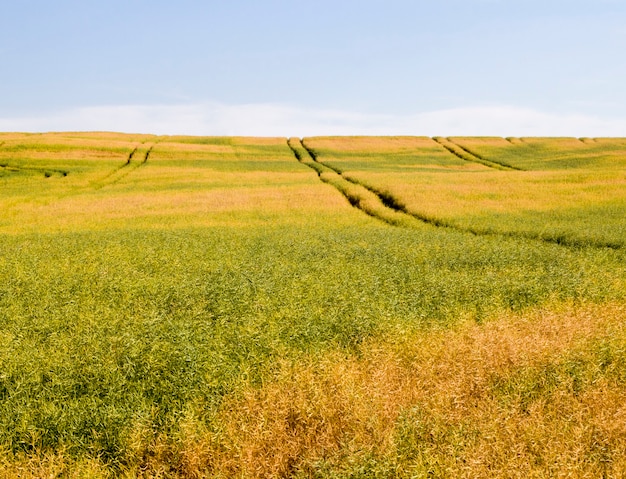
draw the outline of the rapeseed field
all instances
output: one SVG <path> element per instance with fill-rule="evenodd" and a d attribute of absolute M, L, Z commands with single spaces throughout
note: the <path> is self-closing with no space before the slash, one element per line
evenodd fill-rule
<path fill-rule="evenodd" d="M 0 476 L 10 478 L 207 477 L 384 478 L 443 477 L 621 477 L 626 475 L 626 374 L 626 139 L 359 137 L 273 138 L 160 136 L 107 133 L 1 134 L 0 139 Z"/>

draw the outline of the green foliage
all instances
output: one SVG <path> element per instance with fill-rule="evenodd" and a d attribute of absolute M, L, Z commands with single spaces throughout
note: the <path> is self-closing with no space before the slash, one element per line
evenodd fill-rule
<path fill-rule="evenodd" d="M 16 450 L 55 448 L 64 445 L 77 454 L 95 453 L 114 463 L 124 458 L 125 438 L 138 421 L 147 421 L 154 430 L 172 433 L 186 404 L 201 402 L 208 420 L 223 395 L 234 390 L 240 382 L 261 384 L 276 359 L 338 347 L 350 351 L 367 337 L 385 331 L 450 325 L 471 313 L 477 321 L 503 310 L 532 307 L 554 299 L 596 301 L 618 297 L 623 293 L 619 257 L 595 252 L 571 252 L 560 247 L 491 239 L 431 230 L 417 232 L 374 225 L 364 228 L 300 230 L 275 228 L 270 230 L 185 230 L 173 233 L 142 231 L 3 237 L 0 269 L 1 378 L 0 441 Z"/>

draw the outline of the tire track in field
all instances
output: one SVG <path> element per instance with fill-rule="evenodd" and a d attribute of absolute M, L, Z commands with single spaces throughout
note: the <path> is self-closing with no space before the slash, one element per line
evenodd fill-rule
<path fill-rule="evenodd" d="M 141 163 L 141 165 L 143 165 L 148 162 L 149 157 L 156 143 L 153 143 L 146 152 L 144 157 Z"/>
<path fill-rule="evenodd" d="M 482 164 L 483 165 L 495 169 L 506 171 L 522 171 L 521 169 L 510 165 L 485 158 L 482 156 L 455 142 L 451 138 L 433 137 L 433 140 L 455 156 L 465 161 Z"/>
<path fill-rule="evenodd" d="M 135 147 L 129 154 L 125 162 L 120 166 L 96 182 L 95 183 L 95 189 L 99 189 L 116 184 L 134 171 L 147 163 L 152 152 L 157 142 L 149 144 L 144 154 L 140 152 L 142 144 Z M 140 159 L 136 158 L 140 155 Z"/>
<path fill-rule="evenodd" d="M 544 236 L 540 234 L 519 232 L 489 231 L 460 226 L 441 219 L 420 214 L 410 211 L 402 201 L 389 192 L 361 182 L 343 172 L 340 168 L 320 160 L 316 152 L 301 140 L 292 138 L 287 142 L 298 160 L 316 171 L 321 180 L 332 185 L 337 189 L 347 198 L 351 205 L 380 220 L 395 226 L 417 226 L 417 224 L 425 224 L 475 236 L 498 237 L 526 240 L 533 240 L 565 247 L 580 248 L 592 247 L 619 250 L 625 246 L 620 243 L 585 240 L 579 240 L 562 235 Z M 358 188 L 357 192 L 373 195 L 384 209 L 375 211 L 364 209 L 359 197 L 355 198 L 351 194 L 346 192 L 346 184 Z M 393 214 L 394 220 L 390 220 L 389 213 Z"/>
<path fill-rule="evenodd" d="M 316 172 L 321 181 L 332 186 L 337 190 L 347 199 L 351 206 L 376 219 L 390 225 L 397 226 L 417 227 L 415 219 L 382 200 L 381 196 L 364 186 L 346 177 L 336 168 L 325 163 L 318 161 L 314 152 L 305 146 L 302 140 L 295 138 L 290 138 L 287 142 L 296 159 Z"/>
<path fill-rule="evenodd" d="M 113 170 L 99 180 L 99 181 L 103 181 L 109 178 L 121 170 L 128 167 L 131 163 L 131 162 L 139 147 L 139 145 L 138 145 L 130 152 L 127 158 L 123 164 L 117 168 Z"/>
<path fill-rule="evenodd" d="M 362 182 L 350 176 L 335 166 L 325 162 L 320 161 L 316 152 L 302 141 L 302 146 L 314 161 L 330 169 L 346 181 L 354 185 L 362 188 L 375 195 L 382 204 L 389 209 L 395 212 L 417 221 L 434 226 L 439 227 L 453 228 L 453 226 L 439 219 L 425 215 L 419 214 L 409 211 L 404 203 L 389 192 L 372 186 Z"/>

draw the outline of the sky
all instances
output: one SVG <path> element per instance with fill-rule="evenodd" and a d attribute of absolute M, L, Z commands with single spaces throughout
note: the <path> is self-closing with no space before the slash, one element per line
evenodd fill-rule
<path fill-rule="evenodd" d="M 396 135 L 626 136 L 626 0 L 176 0 L 19 0 L 0 0 L 0 131 L 88 131 L 99 130 L 167 134 L 289 136 L 371 134 Z"/>

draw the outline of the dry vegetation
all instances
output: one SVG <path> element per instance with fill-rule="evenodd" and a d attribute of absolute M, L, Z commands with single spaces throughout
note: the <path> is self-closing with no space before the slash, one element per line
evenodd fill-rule
<path fill-rule="evenodd" d="M 570 308 L 556 312 L 543 310 L 522 316 L 503 317 L 488 325 L 464 324 L 451 331 L 436 331 L 409 337 L 378 339 L 362 344 L 357 357 L 334 354 L 309 362 L 282 365 L 274 380 L 260 389 L 246 390 L 241 398 L 225 402 L 219 421 L 228 426 L 219 442 L 221 449 L 205 451 L 207 462 L 216 457 L 212 471 L 234 476 L 263 477 L 299 474 L 310 475 L 323 463 L 329 473 L 347 472 L 351 465 L 355 471 L 369 462 L 380 464 L 376 475 L 462 477 L 532 477 L 584 475 L 618 475 L 624 471 L 626 448 L 626 408 L 620 399 L 626 392 L 623 377 L 626 311 L 622 305 L 606 305 L 602 307 Z M 605 358 L 609 351 L 620 357 Z"/>
<path fill-rule="evenodd" d="M 385 336 L 364 342 L 354 356 L 340 352 L 280 362 L 261 388 L 244 384 L 224 399 L 215 420 L 217 428 L 206 428 L 199 419 L 204 405 L 194 403 L 181 421 L 180 436 L 172 438 L 135 425 L 129 447 L 125 475 L 200 477 L 336 477 L 360 475 L 381 477 L 621 477 L 626 469 L 626 418 L 624 372 L 626 364 L 626 309 L 622 304 L 569 307 L 554 311 L 544 309 L 521 315 L 509 315 L 482 326 L 467 322 L 450 329 L 418 334 Z M 15 457 L 1 469 L 5 477 L 38 477 L 69 473 L 69 477 L 106 476 L 105 465 L 91 459 L 76 464 L 57 454 L 33 457 Z"/>

